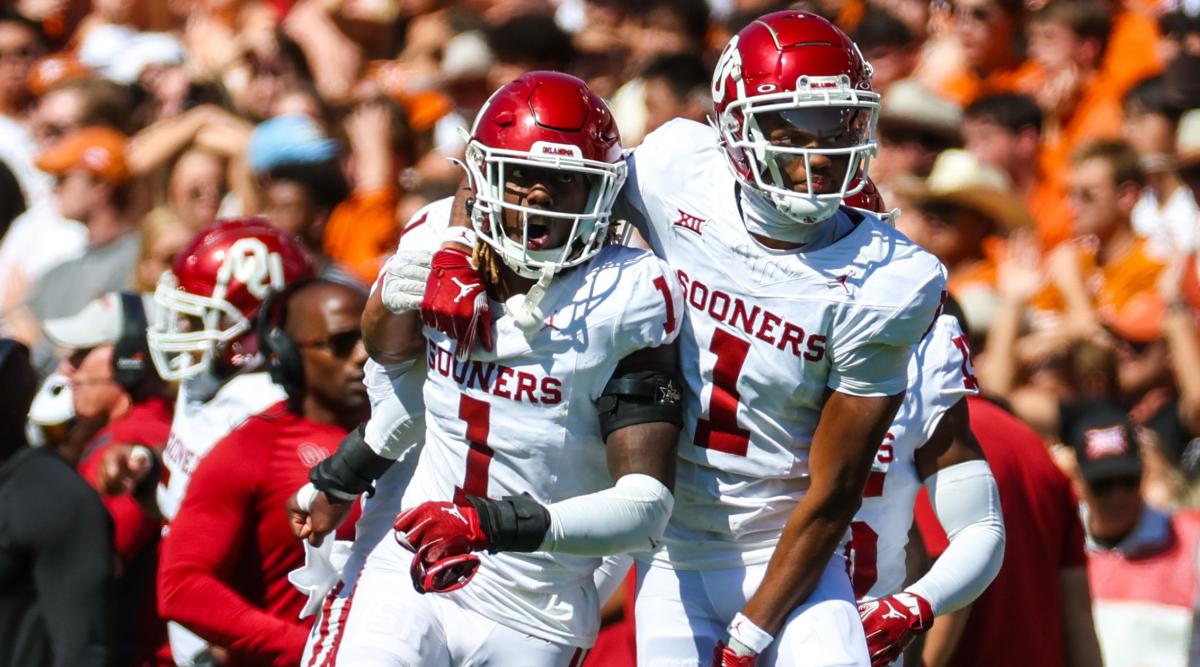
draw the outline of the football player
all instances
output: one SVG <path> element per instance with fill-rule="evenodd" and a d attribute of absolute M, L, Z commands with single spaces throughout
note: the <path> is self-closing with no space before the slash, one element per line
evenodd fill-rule
<path fill-rule="evenodd" d="M 192 472 L 211 448 L 251 417 L 287 400 L 286 391 L 272 380 L 265 370 L 252 324 L 265 298 L 292 282 L 311 275 L 311 261 L 301 242 L 294 236 L 270 225 L 264 219 L 221 220 L 199 233 L 161 277 L 155 292 L 156 313 L 146 333 L 151 357 L 160 376 L 180 384 L 170 435 L 162 457 L 164 470 L 156 497 L 158 508 L 167 522 L 173 519 L 183 500 Z M 172 652 L 178 664 L 188 664 L 205 649 L 205 642 L 177 624 L 168 625 Z"/>
<path fill-rule="evenodd" d="M 870 212 L 842 205 L 865 186 L 865 171 L 874 152 L 879 97 L 871 88 L 870 69 L 855 44 L 830 22 L 811 13 L 787 11 L 764 15 L 731 38 L 713 75 L 713 127 L 684 120 L 671 121 L 651 134 L 631 154 L 624 201 L 653 250 L 670 263 L 688 305 L 679 344 L 685 386 L 684 433 L 680 440 L 675 509 L 660 545 L 639 562 L 637 612 L 640 665 L 867 665 L 870 661 L 842 550 L 876 452 L 905 394 L 910 349 L 931 328 L 945 289 L 945 271 L 938 261 Z M 456 266 L 455 274 L 432 272 L 422 308 L 423 317 L 465 344 L 489 342 L 487 312 L 466 307 L 451 282 L 471 279 L 469 267 Z M 443 247 L 432 262 L 443 265 L 457 250 Z"/>
<path fill-rule="evenodd" d="M 851 524 L 851 581 L 858 600 L 873 666 L 894 665 L 906 644 L 932 626 L 935 616 L 957 610 L 972 602 L 996 576 L 1003 561 L 1005 533 L 997 485 L 980 447 L 971 432 L 966 397 L 979 393 L 967 343 L 956 317 L 944 313 L 918 346 L 908 365 L 909 390 L 878 451 L 867 482 L 862 506 Z M 952 544 L 923 577 L 905 589 L 905 557 L 915 498 L 922 482 Z"/>
<path fill-rule="evenodd" d="M 383 539 L 369 558 L 341 612 L 342 633 L 323 654 L 346 664 L 467 664 L 578 665 L 599 628 L 599 601 L 593 576 L 604 555 L 647 549 L 657 542 L 669 516 L 681 402 L 674 340 L 681 327 L 682 298 L 664 264 L 650 253 L 614 243 L 608 216 L 627 172 L 609 108 L 577 78 L 550 72 L 532 72 L 496 91 L 475 120 L 465 162 L 472 177 L 471 229 L 451 227 L 452 197 L 427 206 L 408 227 L 439 231 L 432 246 L 449 236 L 469 248 L 431 265 L 455 287 L 458 301 L 486 308 L 496 324 L 489 350 L 472 350 L 433 328 L 426 327 L 425 442 L 395 524 L 395 539 Z M 333 469 L 321 492 L 372 474 L 372 465 Z M 483 270 L 474 281 L 457 281 L 457 270 L 474 262 Z M 421 328 L 412 326 L 408 337 L 420 340 Z"/>

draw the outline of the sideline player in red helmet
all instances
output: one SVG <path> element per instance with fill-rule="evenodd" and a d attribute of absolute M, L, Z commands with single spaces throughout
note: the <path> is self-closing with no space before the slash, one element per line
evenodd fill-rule
<path fill-rule="evenodd" d="M 677 119 L 652 132 L 627 158 L 630 173 L 618 209 L 636 223 L 657 255 L 668 261 L 686 295 L 687 311 L 679 342 L 685 388 L 684 431 L 680 441 L 675 508 L 661 544 L 639 558 L 637 611 L 639 665 L 869 665 L 866 643 L 842 553 L 875 454 L 904 396 L 911 347 L 931 328 L 945 288 L 945 272 L 940 263 L 871 212 L 844 205 L 863 188 L 869 160 L 875 153 L 879 96 L 872 90 L 870 68 L 853 42 L 832 23 L 814 14 L 785 10 L 763 16 L 731 38 L 713 75 L 714 126 Z M 450 279 L 469 280 L 469 270 L 431 274 L 422 308 L 425 317 L 460 340 L 487 339 L 484 320 L 455 301 Z"/>
<path fill-rule="evenodd" d="M 425 441 L 391 537 L 383 539 L 369 557 L 344 604 L 329 603 L 308 656 L 314 664 L 379 665 L 451 665 L 482 664 L 568 667 L 580 664 L 599 628 L 599 603 L 594 577 L 603 556 L 647 548 L 659 538 L 671 511 L 675 447 L 681 421 L 675 340 L 680 326 L 681 296 L 663 263 L 648 252 L 613 243 L 608 216 L 626 173 L 616 125 L 606 104 L 574 76 L 532 71 L 494 92 L 475 120 L 465 162 L 473 178 L 472 229 L 451 227 L 452 197 L 420 210 L 401 242 L 401 251 L 435 249 L 448 235 L 471 249 L 435 258 L 431 272 L 450 272 L 474 259 L 483 270 L 471 282 L 451 282 L 463 303 L 481 302 L 496 325 L 489 351 L 473 350 L 431 327 L 425 327 Z M 328 497 L 361 493 L 379 469 L 380 452 L 350 454 L 342 450 L 313 474 L 314 486 Z M 406 313 L 410 338 L 421 341 L 420 321 L 415 310 Z M 386 286 L 372 298 L 386 299 Z"/>
<path fill-rule="evenodd" d="M 310 276 L 313 268 L 306 250 L 297 238 L 256 217 L 218 221 L 198 234 L 161 277 L 155 293 L 156 312 L 147 333 L 150 356 L 163 379 L 181 381 L 168 443 L 163 453 L 163 471 L 156 498 L 159 510 L 167 521 L 172 521 L 180 506 L 193 471 L 209 450 L 246 420 L 288 399 L 285 389 L 273 382 L 265 370 L 253 324 L 260 306 L 272 294 L 292 282 Z M 178 664 L 186 664 L 207 649 L 204 641 L 173 623 L 169 627 L 172 652 Z"/>

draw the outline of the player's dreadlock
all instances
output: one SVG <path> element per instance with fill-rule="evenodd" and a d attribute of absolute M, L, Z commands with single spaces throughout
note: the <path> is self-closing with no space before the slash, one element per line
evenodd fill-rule
<path fill-rule="evenodd" d="M 496 295 L 502 301 L 512 295 L 498 293 L 502 290 L 501 273 L 501 260 L 492 247 L 483 240 L 478 240 L 473 250 L 472 260 L 479 268 L 488 285 L 496 291 Z M 620 225 L 615 222 L 608 227 L 604 245 L 612 244 L 621 242 Z"/>

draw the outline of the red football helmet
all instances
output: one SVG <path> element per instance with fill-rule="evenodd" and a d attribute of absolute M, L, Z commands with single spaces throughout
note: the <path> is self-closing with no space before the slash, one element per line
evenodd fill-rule
<path fill-rule="evenodd" d="M 853 187 L 853 193 L 846 196 L 844 203 L 848 206 L 868 210 L 882 215 L 888 213 L 883 197 L 873 182 L 869 177 L 864 177 L 861 184 L 856 182 Z"/>
<path fill-rule="evenodd" d="M 796 11 L 782 11 L 764 15 L 739 32 L 728 43 L 715 68 L 712 85 L 715 117 L 713 122 L 733 170 L 743 185 L 765 195 L 780 211 L 800 222 L 817 222 L 829 218 L 846 197 L 856 193 L 863 187 L 857 176 L 866 172 L 870 157 L 877 153 L 875 130 L 881 98 L 871 87 L 871 69 L 854 42 L 841 30 L 819 15 Z M 796 191 L 783 172 L 783 166 L 795 159 L 803 159 L 808 182 L 804 191 Z M 795 129 L 787 138 L 772 142 L 762 125 Z M 831 188 L 813 186 L 813 173 L 829 184 Z M 822 176 L 823 164 L 833 165 Z M 820 157 L 816 172 L 812 171 L 816 157 Z"/>
<path fill-rule="evenodd" d="M 504 262 L 520 275 L 534 279 L 546 270 L 553 272 L 582 263 L 596 254 L 606 238 L 611 208 L 627 174 L 618 130 L 608 105 L 578 78 L 557 72 L 537 71 L 525 74 L 493 93 L 476 117 L 466 152 L 466 163 L 477 195 L 471 217 L 478 235 L 496 250 Z M 583 212 L 549 211 L 504 202 L 504 187 L 507 172 L 525 166 L 583 174 L 591 187 Z M 568 242 L 557 248 L 530 249 L 529 239 L 540 234 L 530 234 L 530 216 L 570 221 L 573 226 Z M 521 241 L 510 239 L 504 231 L 502 216 L 506 209 L 521 214 L 523 233 Z"/>
<path fill-rule="evenodd" d="M 160 277 L 154 296 L 157 310 L 147 334 L 151 357 L 160 376 L 168 380 L 180 380 L 205 372 L 218 355 L 226 355 L 233 365 L 242 366 L 257 355 L 257 346 L 253 340 L 243 340 L 253 329 L 254 316 L 265 299 L 291 282 L 312 275 L 312 262 L 302 242 L 293 235 L 273 226 L 261 218 L 238 218 L 218 221 L 198 234 L 176 258 L 171 268 Z"/>

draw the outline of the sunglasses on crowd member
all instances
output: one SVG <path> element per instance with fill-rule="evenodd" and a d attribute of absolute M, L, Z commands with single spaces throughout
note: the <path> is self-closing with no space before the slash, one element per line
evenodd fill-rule
<path fill-rule="evenodd" d="M 1140 485 L 1140 477 L 1120 477 L 1101 480 L 1087 484 L 1092 493 L 1098 496 L 1106 495 L 1118 490 L 1132 491 L 1137 489 Z"/>

